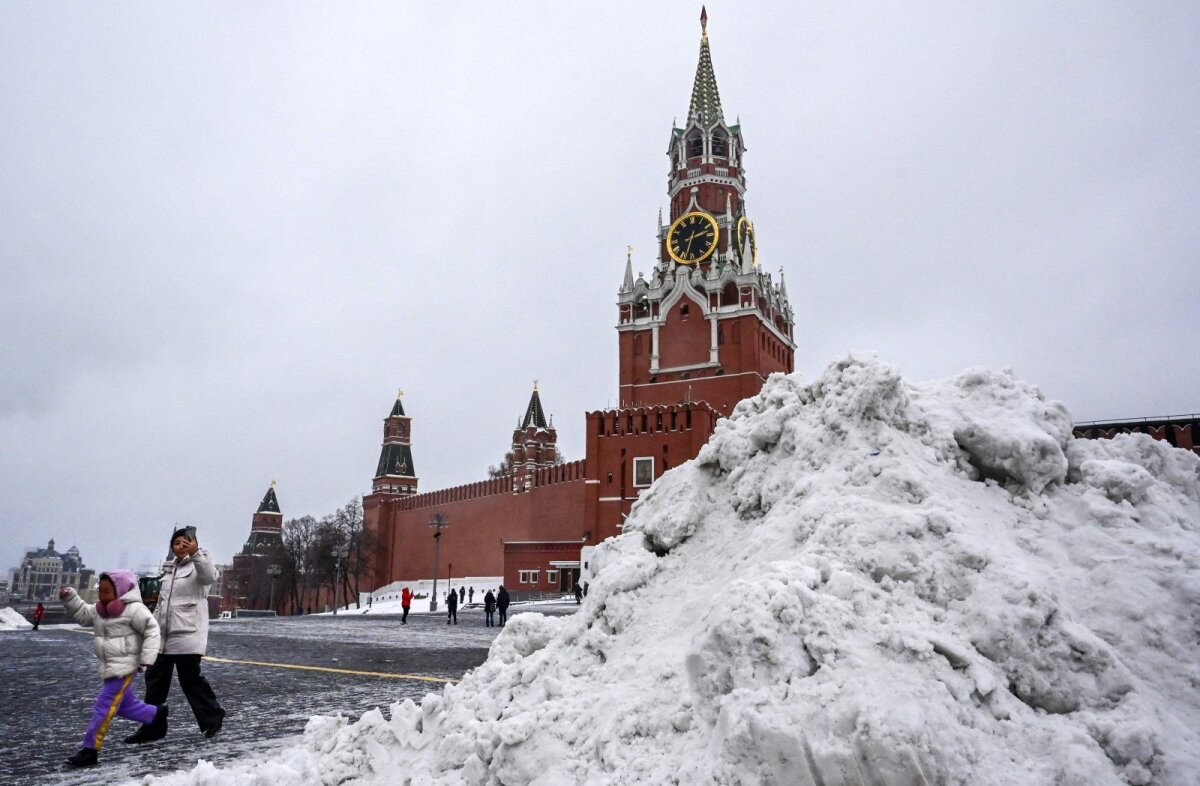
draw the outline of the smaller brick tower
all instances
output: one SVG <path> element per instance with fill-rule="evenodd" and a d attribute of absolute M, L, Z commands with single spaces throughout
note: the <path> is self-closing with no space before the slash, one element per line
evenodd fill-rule
<path fill-rule="evenodd" d="M 400 390 L 390 413 L 384 422 L 384 435 L 379 462 L 372 486 L 373 494 L 395 495 L 403 496 L 416 494 L 418 485 L 411 449 L 411 419 L 405 415 L 402 403 L 403 390 Z"/>
<path fill-rule="evenodd" d="M 282 596 L 273 591 L 272 582 L 276 582 L 278 574 L 272 574 L 270 566 L 281 564 L 283 518 L 275 492 L 275 483 L 272 481 L 257 510 L 252 516 L 250 534 L 240 553 L 234 555 L 231 566 L 222 576 L 222 605 L 225 610 L 244 609 L 266 610 L 271 604 L 273 598 L 282 602 Z"/>
<path fill-rule="evenodd" d="M 547 420 L 541 403 L 536 379 L 532 394 L 524 416 L 513 433 L 511 452 L 512 456 L 511 471 L 513 479 L 513 493 L 528 489 L 532 486 L 532 473 L 539 468 L 553 466 L 559 462 L 556 444 L 557 434 L 552 422 Z"/>
<path fill-rule="evenodd" d="M 275 484 L 273 480 L 251 520 L 251 533 L 246 545 L 250 547 L 273 546 L 280 542 L 283 519 L 275 491 Z"/>

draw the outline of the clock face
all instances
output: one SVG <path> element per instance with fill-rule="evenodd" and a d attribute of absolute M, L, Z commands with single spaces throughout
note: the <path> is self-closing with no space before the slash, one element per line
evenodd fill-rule
<path fill-rule="evenodd" d="M 719 230 L 716 220 L 705 212 L 689 212 L 678 218 L 671 226 L 667 234 L 667 250 L 670 256 L 676 263 L 688 265 L 699 263 L 711 256 L 717 246 Z"/>
<path fill-rule="evenodd" d="M 752 262 L 756 262 L 757 250 L 754 228 L 752 223 L 743 215 L 739 220 L 737 226 L 737 250 L 740 258 L 744 258 L 749 255 Z"/>

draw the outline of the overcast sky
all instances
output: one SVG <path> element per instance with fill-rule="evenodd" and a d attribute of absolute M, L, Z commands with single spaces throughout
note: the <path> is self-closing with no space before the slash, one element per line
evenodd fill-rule
<path fill-rule="evenodd" d="M 536 379 L 568 460 L 584 455 L 584 414 L 616 401 L 616 291 L 632 244 L 635 273 L 653 268 L 658 210 L 666 205 L 666 150 L 673 119 L 685 119 L 699 49 L 699 2 L 546 3 L 5 3 L 0 21 L 0 568 L 15 566 L 27 546 L 77 544 L 90 568 L 138 567 L 163 556 L 174 523 L 191 523 L 220 562 L 245 542 L 252 514 L 273 479 L 285 517 L 327 514 L 370 487 L 387 412 L 403 387 L 421 490 L 478 481 L 504 453 Z M 744 125 L 749 203 L 764 268 L 784 271 L 796 321 L 796 369 L 810 378 L 850 350 L 874 350 L 914 381 L 951 375 L 973 365 L 1013 368 L 1084 421 L 1200 411 L 1200 7 L 1197 3 L 708 3 L 713 62 L 727 120 Z"/>

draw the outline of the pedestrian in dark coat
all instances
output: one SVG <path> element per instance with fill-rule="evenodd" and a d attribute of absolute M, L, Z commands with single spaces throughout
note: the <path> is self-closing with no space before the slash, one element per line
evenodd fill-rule
<path fill-rule="evenodd" d="M 460 586 L 458 593 L 458 601 L 460 605 L 465 604 L 466 600 L 466 591 L 464 587 Z"/>
<path fill-rule="evenodd" d="M 574 594 L 577 604 L 580 604 L 583 596 L 582 588 L 580 584 L 576 584 L 574 590 Z"/>
<path fill-rule="evenodd" d="M 474 588 L 473 586 L 469 588 L 468 592 L 468 596 L 469 602 L 473 604 Z"/>
<path fill-rule="evenodd" d="M 495 596 L 489 588 L 484 597 L 485 626 L 491 627 L 494 626 Z"/>
<path fill-rule="evenodd" d="M 507 618 L 507 611 L 510 601 L 508 592 L 502 584 L 499 588 L 497 596 L 497 607 L 499 611 L 499 623 L 501 627 L 505 626 Z"/>
<path fill-rule="evenodd" d="M 402 589 L 402 624 L 406 625 L 409 612 L 414 594 L 407 586 Z"/>
<path fill-rule="evenodd" d="M 457 617 L 458 595 L 456 591 L 452 590 L 448 593 L 447 600 L 448 619 L 447 624 L 457 624 Z"/>
<path fill-rule="evenodd" d="M 39 629 L 40 622 L 43 618 L 45 610 L 43 604 L 39 602 L 33 614 L 33 630 L 35 631 Z"/>

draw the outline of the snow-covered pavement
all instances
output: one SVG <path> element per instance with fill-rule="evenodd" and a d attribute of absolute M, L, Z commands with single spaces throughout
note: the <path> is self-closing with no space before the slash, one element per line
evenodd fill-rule
<path fill-rule="evenodd" d="M 229 714 L 222 735 L 211 741 L 201 737 L 177 683 L 171 691 L 171 732 L 163 742 L 147 746 L 125 746 L 119 741 L 136 727 L 118 718 L 101 753 L 100 768 L 70 772 L 61 764 L 79 745 L 99 683 L 89 630 L 72 625 L 43 626 L 41 631 L 0 632 L 0 654 L 6 665 L 6 698 L 0 706 L 0 782 L 9 786 L 114 783 L 148 774 L 191 768 L 201 759 L 220 763 L 252 753 L 266 753 L 302 731 L 310 716 L 341 714 L 354 719 L 369 709 L 436 690 L 482 662 L 499 628 L 484 628 L 481 611 L 470 609 L 461 612 L 459 626 L 447 626 L 443 615 L 413 614 L 403 628 L 396 617 L 349 615 L 222 621 L 212 625 L 205 672 Z M 574 603 L 535 607 L 548 614 L 572 613 Z"/>

